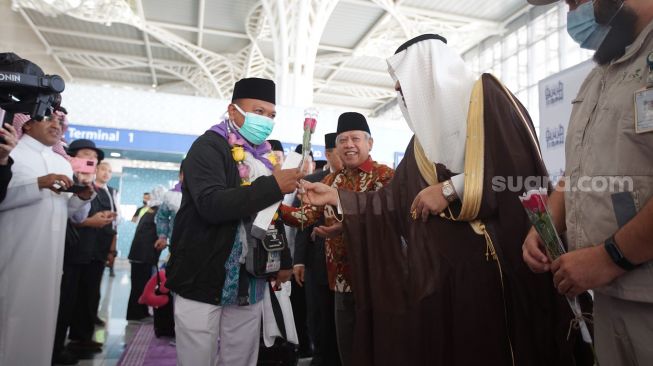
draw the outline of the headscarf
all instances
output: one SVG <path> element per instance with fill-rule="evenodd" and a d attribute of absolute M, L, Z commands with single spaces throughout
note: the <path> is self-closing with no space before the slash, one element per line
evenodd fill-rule
<path fill-rule="evenodd" d="M 62 135 L 61 140 L 52 146 L 52 150 L 63 157 L 67 160 L 70 160 L 71 158 L 65 151 L 65 142 L 64 137 L 68 127 L 68 121 L 65 113 L 58 111 L 54 111 L 51 116 L 51 118 L 60 118 L 62 127 Z M 23 126 L 32 119 L 29 115 L 19 113 L 15 113 L 12 123 L 16 131 L 18 140 L 24 135 Z"/>
<path fill-rule="evenodd" d="M 419 141 L 426 155 L 431 162 L 443 164 L 454 173 L 462 173 L 464 169 L 467 117 L 472 88 L 477 78 L 467 66 L 459 55 L 442 41 L 438 39 L 428 38 L 412 44 L 387 60 L 390 76 L 400 83 L 403 95 L 398 93 L 398 103 L 409 126 Z"/>
<path fill-rule="evenodd" d="M 65 134 L 68 128 L 68 121 L 66 113 L 61 111 L 57 110 L 53 112 L 53 116 L 60 118 L 61 123 L 62 127 L 62 135 L 61 139 L 58 143 L 53 146 L 53 151 L 58 154 L 65 158 L 66 160 L 70 160 L 72 158 L 65 152 L 66 143 L 65 138 Z"/>
<path fill-rule="evenodd" d="M 23 134 L 24 134 L 23 129 L 23 127 L 27 122 L 31 120 L 31 117 L 28 115 L 20 113 L 15 113 L 13 119 L 12 124 L 16 131 L 17 137 L 17 139 L 21 139 Z"/>
<path fill-rule="evenodd" d="M 154 207 L 159 206 L 163 203 L 164 196 L 167 190 L 164 186 L 160 185 L 156 185 L 152 190 L 151 193 L 151 197 L 147 204 L 148 207 Z"/>

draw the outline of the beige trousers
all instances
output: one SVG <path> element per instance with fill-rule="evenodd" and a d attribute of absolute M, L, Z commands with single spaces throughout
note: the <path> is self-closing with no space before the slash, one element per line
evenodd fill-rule
<path fill-rule="evenodd" d="M 595 292 L 594 305 L 594 329 L 595 347 L 600 366 L 646 366 L 653 365 L 653 304 L 625 300 Z"/>
<path fill-rule="evenodd" d="M 261 328 L 262 308 L 262 302 L 247 306 L 217 306 L 190 300 L 175 294 L 174 301 L 175 324 L 177 359 L 177 366 L 256 366 L 257 360 Z"/>

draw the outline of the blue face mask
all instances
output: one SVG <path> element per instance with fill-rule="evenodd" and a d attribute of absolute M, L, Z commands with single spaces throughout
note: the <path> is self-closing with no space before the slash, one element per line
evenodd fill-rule
<path fill-rule="evenodd" d="M 264 116 L 249 112 L 245 113 L 238 105 L 234 104 L 234 106 L 245 118 L 243 125 L 237 131 L 247 140 L 255 145 L 260 145 L 269 137 L 272 132 L 274 125 L 274 120 Z"/>
<path fill-rule="evenodd" d="M 597 50 L 605 39 L 611 28 L 609 25 L 601 25 L 597 23 L 595 19 L 593 1 L 589 1 L 580 5 L 578 8 L 568 13 L 567 22 L 567 29 L 570 36 L 583 48 L 593 50 Z"/>

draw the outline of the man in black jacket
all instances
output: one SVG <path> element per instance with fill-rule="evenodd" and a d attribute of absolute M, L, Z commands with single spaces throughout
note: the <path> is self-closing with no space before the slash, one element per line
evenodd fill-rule
<path fill-rule="evenodd" d="M 270 163 L 270 145 L 264 141 L 272 131 L 275 114 L 275 84 L 270 80 L 250 78 L 238 81 L 235 85 L 231 103 L 228 107 L 228 117 L 196 140 L 190 148 L 183 166 L 184 181 L 181 206 L 176 216 L 171 243 L 171 256 L 166 270 L 167 280 L 166 286 L 176 293 L 174 302 L 177 364 L 183 366 L 222 364 L 239 366 L 256 365 L 258 353 L 262 309 L 261 302 L 267 286 L 265 279 L 258 279 L 248 274 L 244 265 L 246 254 L 243 249 L 248 247 L 252 219 L 259 211 L 282 200 L 284 194 L 294 191 L 301 175 L 297 169 L 281 170 Z M 292 265 L 289 253 L 286 249 L 281 258 L 281 269 L 276 276 L 277 282 L 285 282 L 290 278 Z M 284 235 L 278 230 L 273 230 L 275 236 Z"/>
<path fill-rule="evenodd" d="M 325 245 L 325 238 L 313 232 L 325 223 L 323 218 L 317 224 L 298 231 L 295 240 L 294 265 L 293 269 L 295 280 L 300 286 L 305 286 L 308 330 L 314 345 L 312 366 L 340 366 L 335 329 L 334 298 L 334 293 L 329 287 L 326 268 Z M 321 170 L 304 178 L 304 180 L 311 182 L 320 182 L 329 174 L 343 168 L 342 162 L 336 151 L 336 133 L 325 134 L 325 150 L 328 163 L 327 169 Z"/>
<path fill-rule="evenodd" d="M 0 150 L 0 202 L 2 202 L 6 196 L 7 188 L 12 176 L 11 168 L 13 161 L 9 155 L 17 143 L 17 137 L 14 129 L 10 124 L 5 124 L 4 128 L 0 127 Z M 3 138 L 5 142 L 1 142 Z"/>

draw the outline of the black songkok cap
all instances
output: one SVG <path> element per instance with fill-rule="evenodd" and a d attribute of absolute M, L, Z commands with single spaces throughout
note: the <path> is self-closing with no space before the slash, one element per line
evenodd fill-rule
<path fill-rule="evenodd" d="M 316 161 L 315 162 L 315 170 L 318 171 L 323 170 L 323 169 L 327 163 L 327 161 L 323 160 L 318 160 Z"/>
<path fill-rule="evenodd" d="M 336 141 L 337 133 L 327 133 L 329 134 L 325 134 L 324 139 L 325 137 L 325 148 L 327 149 L 331 149 L 335 148 L 336 144 Z"/>
<path fill-rule="evenodd" d="M 278 140 L 268 140 L 269 145 L 270 144 L 272 152 L 273 151 L 280 151 L 284 152 L 284 149 L 280 141 Z"/>
<path fill-rule="evenodd" d="M 368 124 L 365 117 L 361 114 L 356 112 L 347 112 L 340 115 L 338 120 L 337 133 L 338 135 L 344 132 L 351 131 L 364 131 L 371 134 Z"/>
<path fill-rule="evenodd" d="M 395 54 L 396 54 L 405 50 L 412 45 L 419 42 L 430 39 L 434 39 L 439 40 L 446 44 L 447 44 L 447 39 L 439 35 L 433 34 L 424 34 L 407 41 L 398 48 L 395 52 Z"/>
<path fill-rule="evenodd" d="M 240 80 L 235 83 L 232 98 L 232 102 L 233 102 L 239 99 L 256 99 L 276 104 L 275 95 L 275 84 L 272 80 L 259 78 L 246 78 Z"/>

